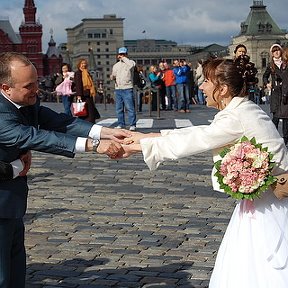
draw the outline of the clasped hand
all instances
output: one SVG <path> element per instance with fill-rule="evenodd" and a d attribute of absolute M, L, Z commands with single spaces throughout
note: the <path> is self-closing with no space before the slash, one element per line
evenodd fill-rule
<path fill-rule="evenodd" d="M 147 138 L 156 137 L 160 136 L 160 133 L 150 133 L 146 134 L 138 132 L 133 132 L 123 129 L 114 129 L 103 127 L 101 131 L 101 139 L 110 139 L 108 140 L 101 140 L 97 150 L 98 153 L 105 154 L 111 158 L 111 159 L 115 159 L 126 158 L 133 154 L 138 153 L 142 151 L 140 143 L 140 139 Z"/>
<path fill-rule="evenodd" d="M 121 137 L 117 137 L 107 140 L 101 140 L 99 145 L 97 149 L 97 152 L 101 154 L 105 154 L 111 158 L 111 159 L 115 159 L 126 158 L 133 154 L 134 154 L 140 151 L 140 139 L 142 139 L 143 138 L 145 134 L 137 132 L 134 132 L 126 131 L 130 134 L 128 134 L 123 137 L 122 138 L 121 129 L 116 132 L 121 134 Z"/>
<path fill-rule="evenodd" d="M 123 142 L 122 147 L 124 151 L 123 158 L 126 158 L 133 154 L 134 154 L 138 153 L 142 151 L 142 148 L 140 144 L 140 140 L 145 138 L 149 138 L 158 137 L 162 134 L 158 133 L 150 133 L 146 134 L 138 132 L 131 132 L 132 136 L 130 137 L 125 138 Z"/>
<path fill-rule="evenodd" d="M 122 158 L 127 157 L 126 154 L 127 154 L 124 148 L 127 145 L 125 144 L 128 138 L 129 140 L 130 138 L 129 142 L 132 143 L 132 138 L 134 134 L 130 131 L 123 129 L 116 129 L 104 127 L 101 130 L 101 134 L 100 136 L 101 140 L 99 145 L 97 149 L 97 152 L 101 154 L 105 154 L 112 159 L 118 159 Z"/>

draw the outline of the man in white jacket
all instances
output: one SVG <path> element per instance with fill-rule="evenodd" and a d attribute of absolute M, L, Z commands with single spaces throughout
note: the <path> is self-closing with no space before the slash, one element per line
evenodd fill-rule
<path fill-rule="evenodd" d="M 130 127 L 130 131 L 136 131 L 136 116 L 134 99 L 133 90 L 133 74 L 135 65 L 135 61 L 128 59 L 128 52 L 126 47 L 120 47 L 117 54 L 118 61 L 113 67 L 111 76 L 111 80 L 115 80 L 115 92 L 116 108 L 116 112 L 118 119 L 118 126 L 115 128 L 125 128 L 125 122 L 124 105 L 128 113 L 128 119 Z"/>

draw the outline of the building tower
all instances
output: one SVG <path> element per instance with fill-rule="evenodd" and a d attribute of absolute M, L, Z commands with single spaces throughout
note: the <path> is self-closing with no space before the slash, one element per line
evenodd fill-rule
<path fill-rule="evenodd" d="M 36 14 L 37 8 L 35 7 L 34 0 L 25 0 L 23 11 L 24 15 L 24 20 L 20 26 L 19 31 L 22 42 L 22 48 L 23 54 L 30 59 L 37 69 L 39 77 L 43 77 L 43 65 L 42 42 L 42 26 L 36 18 Z"/>

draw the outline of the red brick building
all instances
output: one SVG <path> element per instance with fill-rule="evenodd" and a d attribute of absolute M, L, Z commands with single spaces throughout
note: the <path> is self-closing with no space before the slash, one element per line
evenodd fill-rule
<path fill-rule="evenodd" d="M 34 3 L 34 0 L 25 0 L 23 11 L 24 16 L 24 20 L 19 28 L 19 35 L 14 31 L 9 20 L 0 20 L 0 52 L 10 52 L 10 51 L 22 53 L 28 57 L 37 69 L 39 77 L 47 76 L 59 71 L 62 63 L 62 58 L 58 51 L 57 52 L 56 44 L 51 36 L 48 49 L 46 54 L 43 54 L 42 49 L 42 25 L 36 19 L 36 13 L 37 9 Z"/>

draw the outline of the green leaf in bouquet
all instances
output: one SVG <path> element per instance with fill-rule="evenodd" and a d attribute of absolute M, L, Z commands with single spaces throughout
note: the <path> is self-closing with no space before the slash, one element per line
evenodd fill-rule
<path fill-rule="evenodd" d="M 240 140 L 239 142 L 241 142 L 239 143 L 245 142 L 250 140 L 245 136 L 243 136 Z"/>
<path fill-rule="evenodd" d="M 255 147 L 257 145 L 255 137 L 253 137 L 250 141 Z M 247 141 L 249 141 L 249 140 L 248 138 Z"/>
<path fill-rule="evenodd" d="M 220 158 L 225 158 L 223 157 L 231 151 L 231 150 L 232 149 L 226 147 L 218 154 L 222 157 Z"/>

